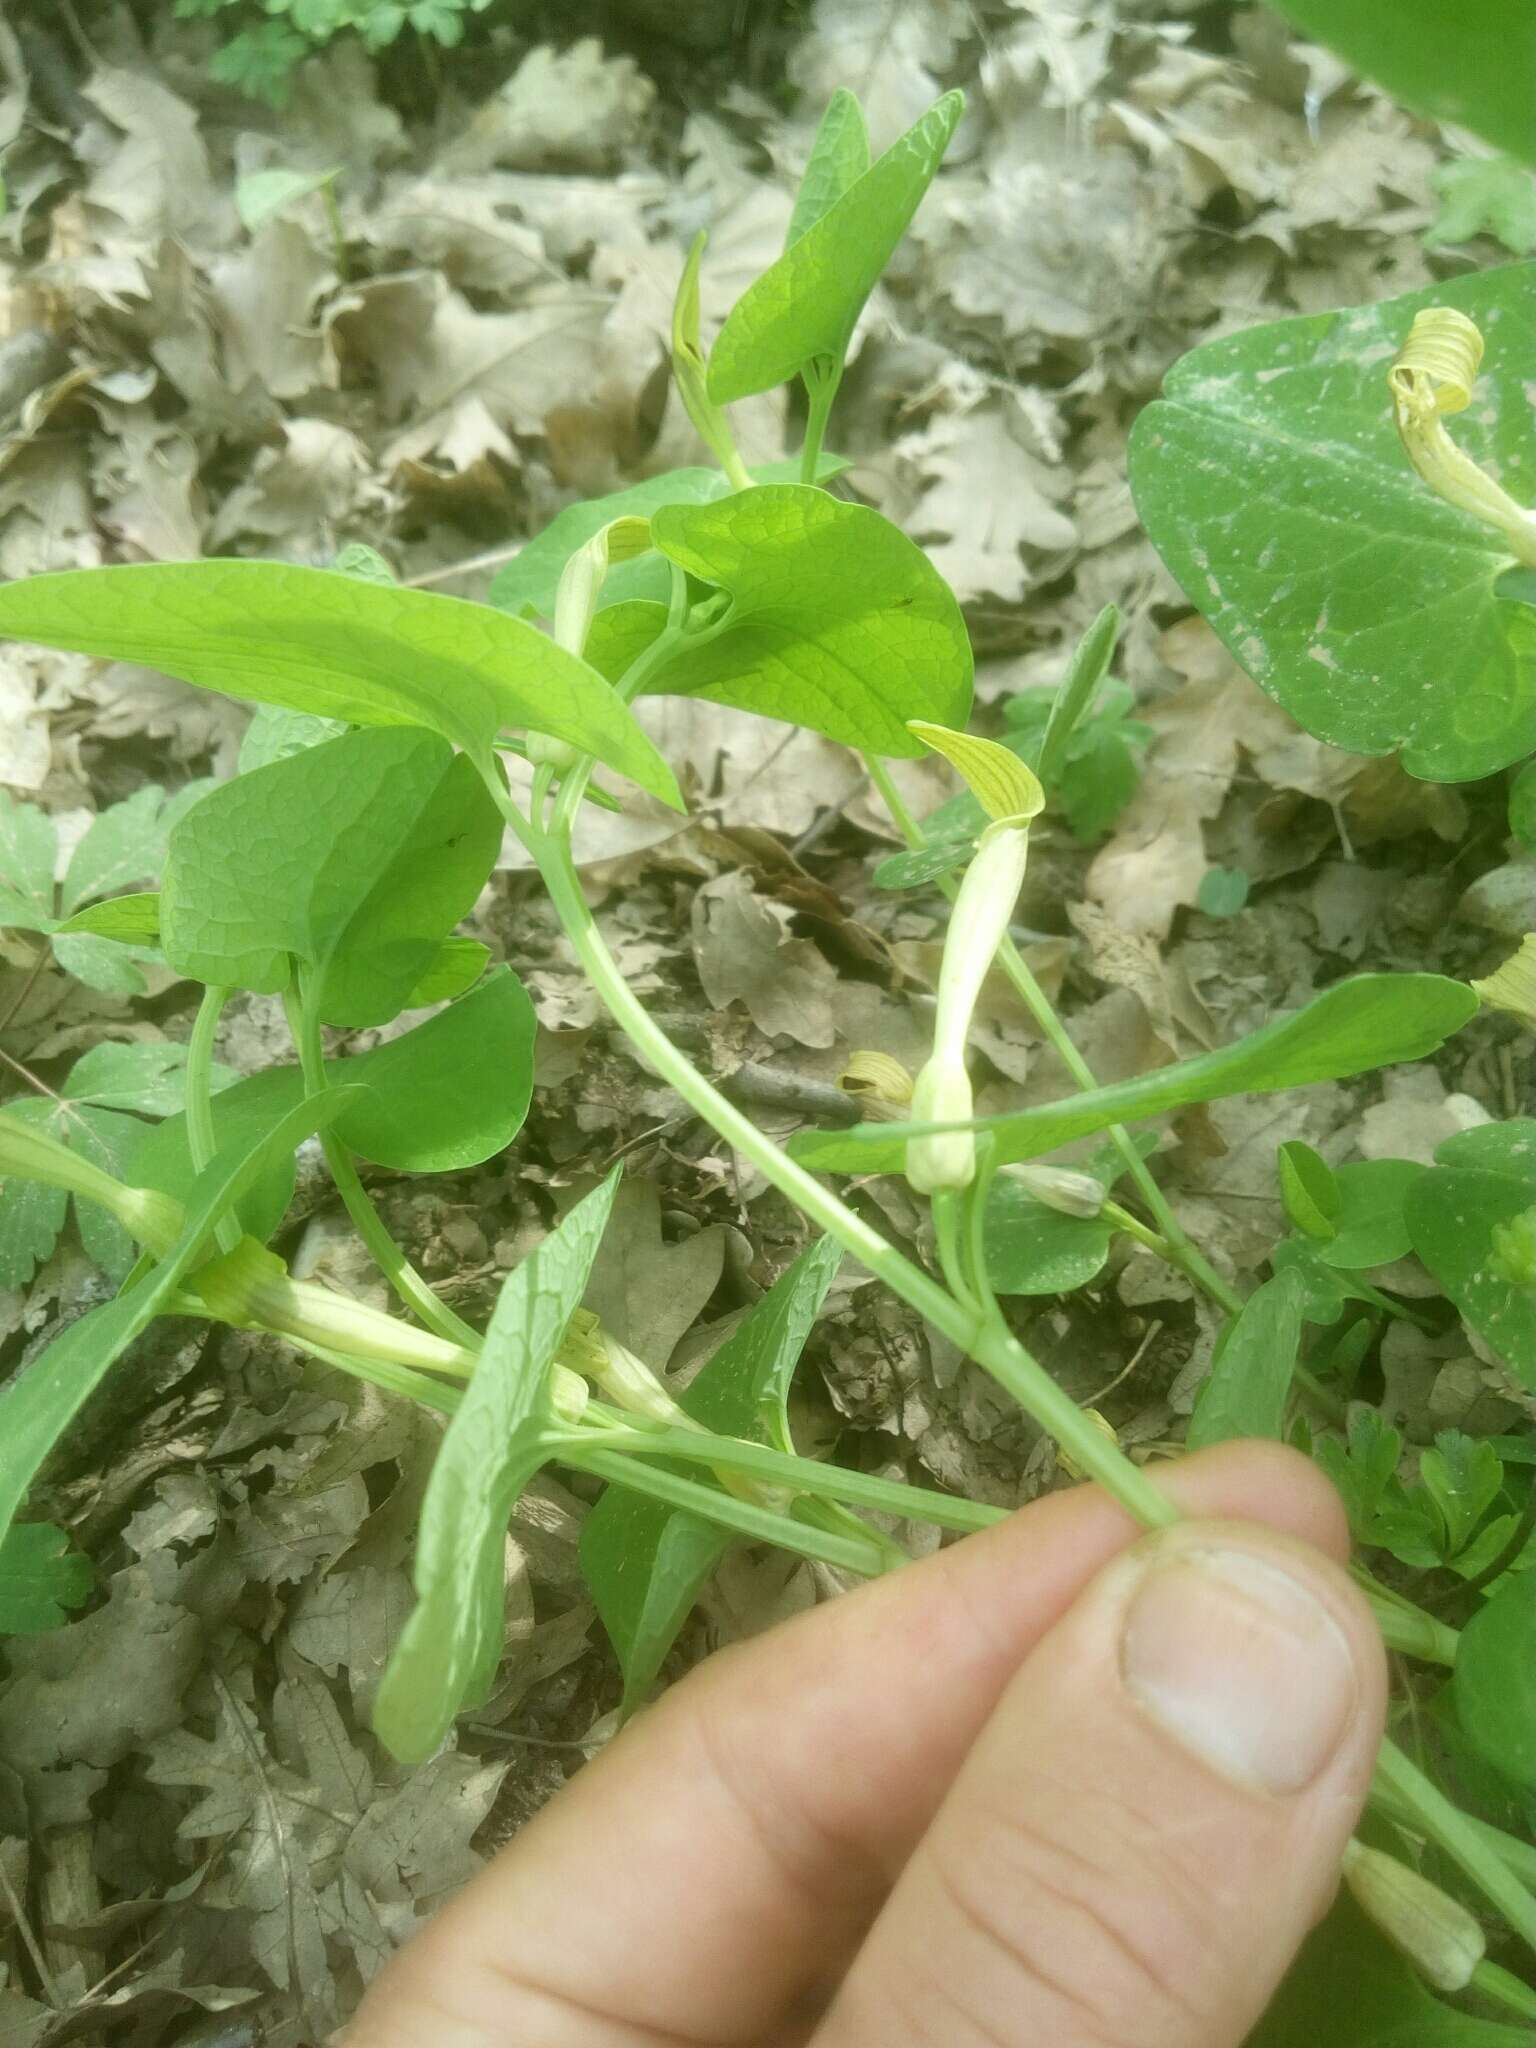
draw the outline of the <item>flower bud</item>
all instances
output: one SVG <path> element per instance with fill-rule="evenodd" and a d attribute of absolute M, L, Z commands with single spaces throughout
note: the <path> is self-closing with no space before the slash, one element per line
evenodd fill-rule
<path fill-rule="evenodd" d="M 1095 1219 L 1101 1214 L 1106 1197 L 1104 1186 L 1092 1175 L 1079 1171 L 1026 1164 L 1005 1165 L 1000 1171 L 1022 1186 L 1031 1197 L 1041 1205 L 1063 1214 L 1084 1219 Z"/>
<path fill-rule="evenodd" d="M 576 1424 L 581 1421 L 590 1400 L 590 1391 L 585 1379 L 557 1361 L 552 1368 L 549 1384 L 550 1404 L 556 1418 L 568 1424 Z"/>
<path fill-rule="evenodd" d="M 1481 1926 L 1465 1907 L 1408 1865 L 1391 1856 L 1351 1840 L 1346 1850 L 1343 1866 L 1345 1879 L 1359 1906 L 1387 1938 L 1407 1956 L 1431 1985 L 1453 1994 L 1467 1987 L 1484 1955 L 1487 1944 Z"/>
<path fill-rule="evenodd" d="M 693 1429 L 697 1427 L 648 1366 L 606 1331 L 595 1314 L 579 1309 L 572 1316 L 560 1348 L 559 1362 L 590 1380 L 618 1406 L 626 1411 L 669 1426 Z"/>
<path fill-rule="evenodd" d="M 188 1291 L 200 1299 L 213 1317 L 234 1326 L 262 1328 L 342 1354 L 467 1378 L 477 1363 L 474 1351 L 448 1342 L 359 1301 L 311 1283 L 293 1280 L 282 1259 L 248 1236 L 230 1252 L 198 1269 L 188 1282 Z"/>

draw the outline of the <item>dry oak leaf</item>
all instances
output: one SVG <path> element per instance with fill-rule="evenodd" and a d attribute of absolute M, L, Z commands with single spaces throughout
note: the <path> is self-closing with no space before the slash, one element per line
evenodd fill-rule
<path fill-rule="evenodd" d="M 786 916 L 754 893 L 749 879 L 740 873 L 724 875 L 700 888 L 693 899 L 692 942 L 695 962 L 707 999 L 718 1008 L 742 1000 L 758 1028 L 770 1037 L 786 1034 L 805 1046 L 825 1048 L 834 1042 L 831 994 L 837 973 L 809 941 L 785 937 Z"/>
<path fill-rule="evenodd" d="M 711 1225 L 670 1245 L 662 1238 L 660 1189 L 651 1181 L 629 1180 L 622 1184 L 586 1289 L 585 1306 L 600 1318 L 605 1328 L 655 1370 L 663 1370 L 679 1342 L 703 1310 L 719 1284 L 727 1242 L 722 1225 Z"/>
<path fill-rule="evenodd" d="M 502 89 L 479 109 L 461 135 L 445 150 L 442 168 L 449 173 L 482 172 L 498 165 L 532 171 L 557 167 L 596 172 L 610 168 L 617 157 L 637 139 L 657 90 L 631 57 L 605 58 L 598 37 L 583 37 L 562 52 L 543 44 L 532 49 Z"/>

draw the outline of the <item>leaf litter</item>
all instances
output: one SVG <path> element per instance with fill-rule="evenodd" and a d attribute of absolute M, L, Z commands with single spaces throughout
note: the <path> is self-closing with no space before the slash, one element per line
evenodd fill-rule
<path fill-rule="evenodd" d="M 1482 800 L 1317 745 L 1254 688 L 1185 606 L 1136 525 L 1124 479 L 1126 434 L 1166 367 L 1198 337 L 1429 283 L 1484 230 L 1527 236 L 1528 188 L 1454 158 L 1444 140 L 1257 9 L 1234 15 L 1232 47 L 1206 47 L 1199 22 L 1065 0 L 826 0 L 727 34 L 714 11 L 626 0 L 617 39 L 498 32 L 489 51 L 403 93 L 344 39 L 303 67 L 281 117 L 209 86 L 202 26 L 93 9 L 78 41 L 40 11 L 48 62 L 0 23 L 0 126 L 10 210 L 0 220 L 0 574 L 233 553 L 325 565 L 351 539 L 379 547 L 400 579 L 479 598 L 496 566 L 567 503 L 706 458 L 663 375 L 671 301 L 689 238 L 707 225 L 706 330 L 779 249 L 820 106 L 838 84 L 860 93 L 878 149 L 954 84 L 969 101 L 948 165 L 862 319 L 833 436 L 855 491 L 925 544 L 961 598 L 979 655 L 982 718 L 1060 677 L 1067 650 L 1109 598 L 1126 613 L 1119 668 L 1151 737 L 1135 795 L 1096 844 L 1044 831 L 1015 934 L 1105 1082 L 1232 1040 L 1359 965 L 1485 966 L 1529 875 L 1485 829 L 1476 874 L 1451 871 Z M 27 2048 L 105 2029 L 147 2047 L 222 2012 L 294 2048 L 340 2025 L 378 1964 L 611 1730 L 618 1678 L 581 1587 L 575 1547 L 592 1489 L 544 1478 L 519 1505 L 506 1541 L 507 1631 L 496 1692 L 429 1764 L 404 1772 L 368 1732 L 372 1691 L 409 1612 L 410 1537 L 438 1427 L 245 1334 L 147 1348 L 134 1385 L 112 1384 L 42 1488 L 42 1509 L 88 1551 L 96 1589 L 71 1627 L 6 1644 L 0 1693 L 0 2039 Z M 945 907 L 933 889 L 876 890 L 869 870 L 896 838 L 845 750 L 698 699 L 657 699 L 640 715 L 685 782 L 691 820 L 642 798 L 587 824 L 583 868 L 607 935 L 638 992 L 776 1134 L 807 1120 L 856 1049 L 921 1063 Z M 588 1295 L 612 1329 L 681 1387 L 803 1246 L 803 1225 L 608 1032 L 512 847 L 473 928 L 524 976 L 543 1024 L 536 1110 L 512 1151 L 468 1172 L 375 1188 L 393 1228 L 467 1315 L 618 1156 L 629 1174 Z M 3 1090 L 110 1140 L 114 1120 L 161 1114 L 192 1024 L 187 986 L 152 967 L 115 986 L 43 943 L 93 835 L 100 895 L 154 880 L 159 823 L 199 777 L 231 774 L 248 712 L 144 669 L 8 647 L 0 653 L 0 796 L 44 809 L 58 830 L 28 871 L 36 917 L 0 932 Z M 830 1293 L 794 1395 L 801 1443 L 1011 1505 L 1052 1479 L 1051 1455 L 990 1385 L 849 1264 Z M 1428 1149 L 1529 1087 L 1528 1054 L 1469 1035 L 1441 1072 L 1204 1107 L 1155 1130 L 1181 1218 L 1226 1273 L 1248 1272 L 1275 1237 L 1274 1144 L 1301 1137 L 1334 1161 Z M 1177 1441 L 1215 1333 L 1178 1278 L 1122 1244 L 1093 1286 L 1029 1305 L 1031 1342 L 1079 1400 L 1099 1398 L 1116 1359 L 1141 1363 L 1104 1405 L 1127 1445 Z M 7 1368 L 106 1291 L 67 1221 L 7 1214 L 0 1328 Z M 1414 1427 L 1506 1428 L 1522 1399 L 1488 1362 L 1396 1331 L 1389 1384 Z M 808 1567 L 738 1555 L 725 1564 L 666 1669 L 817 1597 Z M 978 1015 L 978 1109 L 1046 1102 L 1069 1082 L 997 977 Z M 297 1264 L 366 1296 L 376 1284 L 315 1169 L 300 1175 Z M 265 1063 L 282 1032 L 273 999 L 234 1001 L 220 1047 L 236 1071 Z M 777 460 L 797 430 L 778 394 L 736 408 L 747 461 Z M 876 1179 L 859 1192 L 909 1244 L 925 1227 L 903 1185 Z M 1196 907 L 1213 867 L 1248 876 L 1245 906 L 1220 920 Z M 951 793 L 943 769 L 897 764 L 920 812 Z"/>

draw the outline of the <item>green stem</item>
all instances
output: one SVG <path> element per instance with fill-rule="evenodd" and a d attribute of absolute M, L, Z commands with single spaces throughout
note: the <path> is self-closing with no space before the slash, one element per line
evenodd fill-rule
<path fill-rule="evenodd" d="M 1031 1415 L 1067 1449 L 1080 1467 L 1146 1526 L 1161 1526 L 1176 1518 L 1166 1497 L 1090 1422 L 1005 1327 L 987 1325 L 865 1223 L 814 1176 L 790 1158 L 700 1074 L 643 1009 L 606 947 L 579 887 L 566 842 L 534 834 L 529 839 L 565 933 L 602 1001 L 656 1073 L 790 1200 L 937 1329 L 997 1378 Z"/>
<path fill-rule="evenodd" d="M 550 1433 L 550 1452 L 563 1463 L 664 1502 L 731 1529 L 753 1541 L 768 1543 L 867 1577 L 880 1575 L 887 1561 L 874 1540 L 862 1541 L 831 1533 L 637 1461 L 610 1448 L 606 1443 L 576 1434 Z"/>
<path fill-rule="evenodd" d="M 1124 1125 L 1110 1125 L 1105 1132 L 1157 1222 L 1164 1243 L 1160 1253 L 1231 1315 L 1242 1307 L 1241 1297 L 1218 1275 L 1183 1230 L 1166 1197 Z M 1050 1001 L 1012 939 L 1004 939 L 996 959 L 1080 1091 L 1094 1090 L 1098 1085 L 1090 1067 L 1075 1046 Z M 867 754 L 862 757 L 868 773 L 909 849 L 918 851 L 929 843 L 923 828 L 907 806 L 883 760 Z M 957 887 L 950 876 L 938 877 L 938 887 L 953 902 Z"/>
<path fill-rule="evenodd" d="M 188 1150 L 194 1173 L 199 1174 L 212 1162 L 216 1149 L 212 1107 L 211 1073 L 214 1048 L 221 1014 L 230 992 L 227 987 L 208 985 L 204 989 L 189 1042 L 185 1073 L 185 1103 Z M 215 1241 L 221 1253 L 234 1250 L 243 1235 L 236 1215 L 226 1211 L 215 1224 Z"/>
<path fill-rule="evenodd" d="M 978 1531 L 1007 1518 L 1007 1510 L 777 1451 L 746 1441 L 665 1428 L 655 1432 L 634 1432 L 627 1443 L 615 1437 L 604 1440 L 616 1450 L 632 1456 L 663 1456 L 760 1477 L 809 1494 L 966 1533 Z"/>
<path fill-rule="evenodd" d="M 1484 1959 L 1475 1969 L 1468 1988 L 1525 2018 L 1536 2020 L 1536 1988 L 1499 1965 Z"/>
<path fill-rule="evenodd" d="M 1496 1908 L 1529 1946 L 1536 1951 L 1536 1897 L 1520 1880 L 1496 1848 L 1490 1845 L 1479 1830 L 1390 1739 L 1384 1739 L 1378 1756 L 1375 1784 L 1385 1795 L 1388 1807 L 1408 1810 L 1414 1829 L 1435 1843 Z"/>
<path fill-rule="evenodd" d="M 958 1301 L 980 1315 L 981 1307 L 968 1275 L 965 1258 L 962 1253 L 960 1200 L 955 1190 L 938 1190 L 931 1197 L 931 1209 L 940 1269 L 951 1292 Z"/>
<path fill-rule="evenodd" d="M 1470 1816 L 1464 1816 L 1468 1828 L 1527 1886 L 1536 1888 L 1536 1845 Z M 1379 1781 L 1372 1793 L 1378 1809 L 1394 1822 L 1411 1833 L 1421 1832 L 1418 1816 L 1411 1806 Z"/>
<path fill-rule="evenodd" d="M 354 1225 L 377 1266 L 401 1301 L 415 1313 L 426 1327 L 452 1343 L 479 1347 L 482 1335 L 443 1302 L 395 1242 L 362 1183 L 347 1145 L 329 1129 L 320 1133 L 320 1141 L 335 1186 Z M 312 1096 L 326 1086 L 319 1009 L 290 987 L 284 994 L 285 1014 L 300 1055 L 306 1090 Z"/>
<path fill-rule="evenodd" d="M 841 382 L 842 366 L 840 362 L 835 369 L 809 368 L 803 374 L 808 397 L 807 425 L 801 454 L 800 483 L 811 486 L 815 481 L 829 416 Z"/>

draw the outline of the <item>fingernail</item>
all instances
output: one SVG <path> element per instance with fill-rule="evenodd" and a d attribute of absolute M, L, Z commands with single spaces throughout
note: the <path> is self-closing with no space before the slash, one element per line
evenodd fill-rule
<path fill-rule="evenodd" d="M 1337 1751 L 1360 1694 L 1352 1649 L 1341 1627 L 1302 1576 L 1239 1549 L 1185 1546 L 1149 1563 L 1124 1617 L 1121 1645 L 1122 1682 L 1141 1708 L 1198 1760 L 1229 1780 L 1276 1795 L 1294 1795 L 1314 1781 Z"/>

